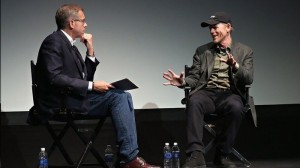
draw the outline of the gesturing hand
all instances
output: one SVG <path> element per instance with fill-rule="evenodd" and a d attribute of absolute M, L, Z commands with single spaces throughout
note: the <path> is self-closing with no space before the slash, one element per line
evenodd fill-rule
<path fill-rule="evenodd" d="M 181 76 L 179 76 L 172 71 L 173 70 L 168 70 L 168 72 L 164 72 L 163 74 L 163 78 L 164 78 L 170 82 L 162 83 L 165 85 L 180 86 L 183 84 L 184 73 L 183 72 L 179 75 Z"/>
<path fill-rule="evenodd" d="M 232 54 L 227 51 L 226 53 L 228 57 L 227 56 L 227 60 L 222 58 L 220 59 L 223 63 L 224 62 L 230 66 L 236 69 L 240 68 L 239 67 L 239 66 L 237 62 L 234 58 Z"/>

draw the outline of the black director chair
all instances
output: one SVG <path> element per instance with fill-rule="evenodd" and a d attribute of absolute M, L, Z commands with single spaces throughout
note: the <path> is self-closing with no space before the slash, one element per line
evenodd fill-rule
<path fill-rule="evenodd" d="M 216 139 L 217 135 L 214 123 L 218 120 L 222 118 L 216 114 L 207 114 L 209 115 L 205 115 L 204 128 L 211 136 L 212 137 L 205 147 L 205 153 L 206 153 L 212 149 L 216 144 Z M 253 118 L 253 123 L 255 127 L 257 127 L 256 122 L 256 113 L 252 96 L 249 96 L 249 90 L 250 86 L 248 85 L 245 86 L 246 90 L 246 99 L 245 109 L 246 113 L 251 113 L 251 114 Z M 244 166 L 249 167 L 250 167 L 251 163 L 235 149 L 233 147 L 232 154 L 240 161 L 241 161 Z M 186 87 L 184 88 L 185 96 L 182 100 L 181 103 L 186 105 L 187 108 L 188 104 L 189 94 L 191 89 L 190 87 Z M 190 67 L 186 65 L 185 66 L 185 75 L 187 76 L 189 73 Z"/>
<path fill-rule="evenodd" d="M 58 148 L 68 165 L 58 166 L 48 166 L 51 167 L 74 167 L 78 168 L 82 166 L 93 166 L 98 165 L 105 168 L 109 168 L 108 167 L 102 158 L 96 150 L 92 145 L 94 142 L 106 118 L 105 116 L 101 118 L 97 117 L 98 118 L 89 118 L 85 116 L 71 111 L 64 107 L 60 107 L 62 108 L 51 118 L 46 121 L 39 113 L 39 104 L 37 96 L 38 94 L 38 87 L 36 81 L 36 66 L 32 60 L 31 61 L 32 88 L 34 106 L 30 109 L 28 118 L 27 122 L 32 125 L 44 125 L 54 141 L 50 147 L 46 149 L 49 159 L 54 149 Z M 84 150 L 81 154 L 80 158 L 75 162 L 70 157 L 61 141 L 69 129 L 70 127 L 74 131 L 81 141 L 85 146 Z M 84 120 L 97 120 L 96 126 L 91 130 L 86 128 L 82 128 L 80 123 L 75 121 L 81 121 Z M 89 151 L 96 159 L 98 163 L 92 164 L 83 164 Z M 63 127 L 60 129 L 54 128 L 55 122 L 53 125 L 53 121 L 58 122 L 63 124 Z M 91 132 L 89 137 L 84 134 Z"/>

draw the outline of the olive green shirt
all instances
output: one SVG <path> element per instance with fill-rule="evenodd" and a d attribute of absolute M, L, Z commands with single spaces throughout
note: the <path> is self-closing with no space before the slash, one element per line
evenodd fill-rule
<path fill-rule="evenodd" d="M 216 51 L 214 57 L 214 66 L 210 77 L 208 81 L 206 89 L 207 88 L 216 88 L 229 89 L 230 87 L 229 77 L 229 73 L 228 68 L 229 70 L 229 65 L 225 62 L 221 61 L 221 58 L 227 61 L 228 57 L 225 49 L 222 49 L 218 47 L 217 46 Z"/>

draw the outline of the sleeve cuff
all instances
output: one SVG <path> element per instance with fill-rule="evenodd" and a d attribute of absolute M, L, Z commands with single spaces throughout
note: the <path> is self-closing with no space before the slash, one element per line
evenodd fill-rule
<path fill-rule="evenodd" d="M 87 55 L 87 56 L 91 61 L 95 62 L 96 58 L 95 56 L 91 56 Z"/>
<path fill-rule="evenodd" d="M 183 82 L 181 85 L 182 87 L 186 86 L 186 81 L 184 79 Z"/>
<path fill-rule="evenodd" d="M 88 91 L 92 91 L 93 89 L 93 83 L 94 82 L 90 81 L 89 80 Z"/>
<path fill-rule="evenodd" d="M 233 73 L 237 73 L 237 72 L 239 68 L 239 64 L 237 63 L 236 62 L 232 68 Z"/>

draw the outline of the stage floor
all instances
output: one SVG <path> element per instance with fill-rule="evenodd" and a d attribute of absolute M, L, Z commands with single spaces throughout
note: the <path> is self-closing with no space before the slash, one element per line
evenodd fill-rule
<path fill-rule="evenodd" d="M 300 159 L 297 160 L 295 159 L 291 160 L 265 160 L 255 161 L 251 161 L 251 164 L 250 168 L 300 168 Z M 216 166 L 212 165 L 212 163 L 208 162 L 207 164 L 207 168 L 217 168 Z M 84 166 L 81 168 L 99 168 L 99 166 Z M 240 165 L 238 162 L 237 165 L 239 168 L 243 168 L 246 166 Z"/>
<path fill-rule="evenodd" d="M 250 160 L 251 164 L 250 168 L 300 168 L 300 157 L 297 161 L 297 159 L 289 160 L 263 160 L 255 161 L 251 161 Z M 217 168 L 209 162 L 208 164 L 207 162 L 207 168 Z M 241 167 L 246 167 L 238 163 L 236 163 L 238 167 L 243 168 Z"/>
<path fill-rule="evenodd" d="M 256 107 L 259 114 L 259 127 L 255 128 L 244 121 L 236 140 L 235 148 L 246 158 L 250 161 L 252 168 L 300 168 L 300 144 L 299 129 L 300 105 L 295 106 L 279 106 Z M 181 163 L 183 164 L 185 160 L 185 128 L 184 113 L 181 109 L 177 110 L 171 109 L 168 111 L 164 110 L 158 111 L 144 110 L 146 111 L 137 111 L 136 115 L 138 139 L 140 152 L 139 155 L 151 164 L 162 165 L 163 159 L 162 150 L 165 142 L 173 143 L 178 141 L 181 151 Z M 38 159 L 38 153 L 41 147 L 49 147 L 53 141 L 47 131 L 43 126 L 15 125 L 9 125 L 10 121 L 26 121 L 26 114 L 8 113 L 15 116 L 12 120 L 8 115 L 1 114 L 1 167 L 6 168 L 31 168 L 36 167 Z M 108 122 L 104 124 L 93 146 L 103 157 L 106 144 L 112 144 L 115 152 L 115 144 L 116 142 L 114 129 L 109 118 Z M 78 159 L 84 147 L 82 143 L 71 129 L 66 135 L 62 142 L 68 152 L 74 160 Z M 49 160 L 49 164 L 66 164 L 60 152 L 55 150 Z M 213 149 L 205 155 L 208 168 L 213 167 L 211 163 L 214 153 Z M 88 155 L 85 161 L 90 162 L 96 161 L 93 156 Z M 95 124 L 83 124 L 84 126 L 90 127 Z"/>

